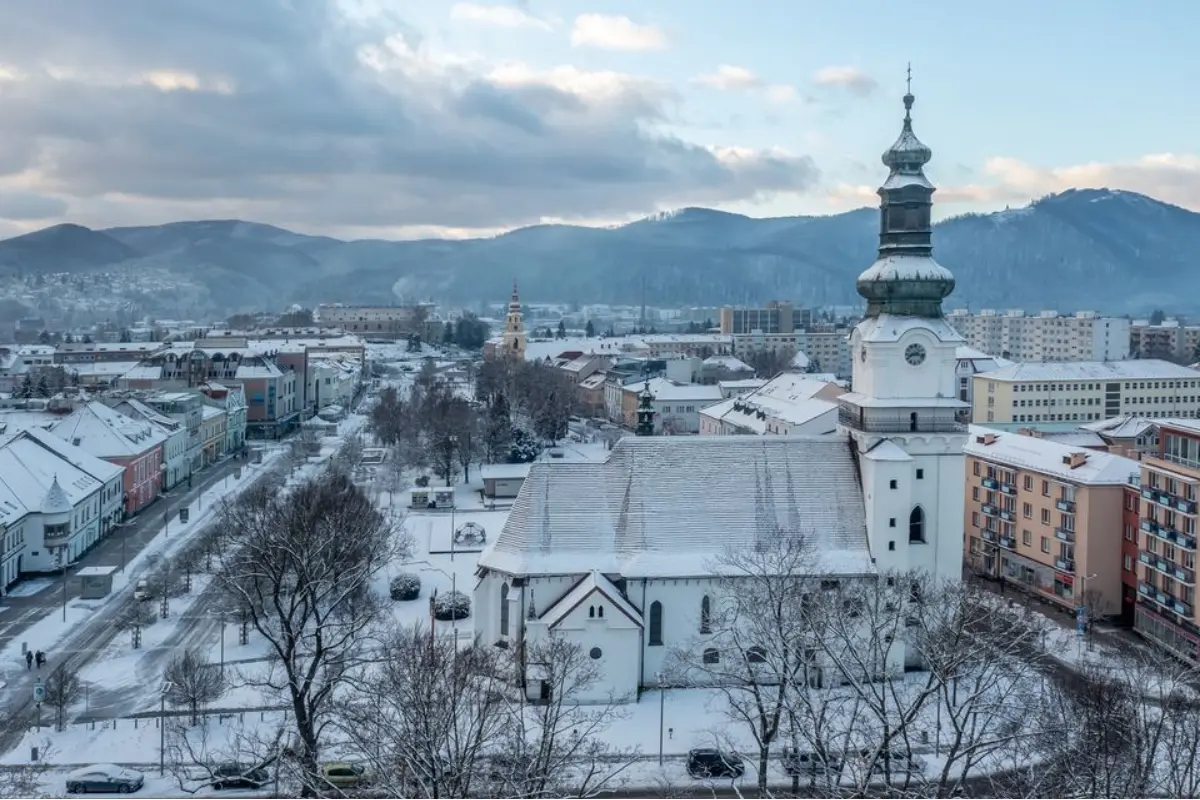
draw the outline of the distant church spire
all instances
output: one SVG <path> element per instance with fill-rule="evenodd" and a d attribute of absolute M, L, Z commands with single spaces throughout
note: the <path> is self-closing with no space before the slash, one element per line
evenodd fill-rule
<path fill-rule="evenodd" d="M 523 323 L 523 314 L 518 291 L 517 280 L 514 278 L 512 291 L 503 336 L 504 347 L 506 355 L 524 357 L 527 339 Z"/>
<path fill-rule="evenodd" d="M 654 411 L 653 402 L 655 398 L 649 387 L 649 377 L 647 373 L 643 388 L 638 397 L 638 404 L 636 414 L 636 425 L 635 432 L 637 436 L 654 436 Z"/>
<path fill-rule="evenodd" d="M 932 260 L 931 198 L 936 189 L 925 176 L 923 168 L 932 158 L 932 151 L 917 138 L 913 130 L 912 111 L 915 99 L 911 91 L 911 64 L 906 75 L 906 93 L 903 98 L 905 113 L 899 138 L 882 155 L 881 160 L 889 169 L 889 175 L 878 191 L 881 200 L 880 211 L 879 260 L 858 278 L 857 291 L 868 300 L 867 317 L 889 314 L 938 318 L 942 316 L 941 301 L 955 288 L 952 274 Z"/>

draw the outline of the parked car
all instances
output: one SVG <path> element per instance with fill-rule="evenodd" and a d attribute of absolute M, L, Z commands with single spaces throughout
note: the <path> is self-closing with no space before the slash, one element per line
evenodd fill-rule
<path fill-rule="evenodd" d="M 334 762 L 323 765 L 322 772 L 325 781 L 330 785 L 339 789 L 350 789 L 361 788 L 369 784 L 369 777 L 365 769 L 362 765 L 343 762 Z"/>
<path fill-rule="evenodd" d="M 885 774 L 895 776 L 902 776 L 908 774 L 918 774 L 922 772 L 926 765 L 924 760 L 918 756 L 908 754 L 902 751 L 894 751 L 884 750 L 874 751 L 866 749 L 860 751 L 860 755 L 866 763 L 872 763 L 872 771 L 877 774 Z"/>
<path fill-rule="evenodd" d="M 828 773 L 842 773 L 844 762 L 839 754 L 828 753 L 824 754 L 808 751 L 802 751 L 790 746 L 784 748 L 781 759 L 784 772 L 790 776 L 803 775 L 824 775 Z"/>
<path fill-rule="evenodd" d="M 230 789 L 260 789 L 270 781 L 270 776 L 267 771 L 261 768 L 254 768 L 234 763 L 227 763 L 217 766 L 213 771 L 212 789 L 219 791 Z"/>
<path fill-rule="evenodd" d="M 687 771 L 690 776 L 697 779 L 708 778 L 739 778 L 746 772 L 743 761 L 738 755 L 715 748 L 697 748 L 689 751 L 687 759 Z"/>
<path fill-rule="evenodd" d="M 134 597 L 135 601 L 145 601 L 149 600 L 151 596 L 148 583 L 146 579 L 141 579 L 135 584 Z"/>
<path fill-rule="evenodd" d="M 112 764 L 97 764 L 77 769 L 69 773 L 66 779 L 66 791 L 70 794 L 93 792 L 110 792 L 131 793 L 140 790 L 144 783 L 144 775 L 137 771 Z"/>

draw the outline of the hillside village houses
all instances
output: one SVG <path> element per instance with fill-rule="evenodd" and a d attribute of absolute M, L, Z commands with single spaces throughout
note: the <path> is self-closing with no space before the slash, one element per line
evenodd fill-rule
<path fill-rule="evenodd" d="M 516 646 L 553 634 L 577 644 L 597 662 L 601 676 L 581 700 L 635 699 L 641 687 L 661 684 L 672 649 L 703 647 L 708 609 L 717 601 L 720 560 L 726 548 L 765 546 L 778 537 L 804 537 L 817 555 L 809 570 L 829 581 L 877 580 L 884 571 L 916 569 L 945 582 L 961 579 L 967 403 L 957 398 L 956 350 L 964 340 L 944 319 L 941 302 L 954 288 L 954 277 L 932 258 L 930 212 L 934 189 L 922 172 L 932 153 L 913 135 L 910 113 L 914 97 L 905 95 L 906 113 L 900 138 L 882 157 L 891 172 L 881 189 L 879 259 L 857 279 L 857 290 L 867 301 L 867 314 L 851 333 L 854 391 L 838 397 L 838 432 L 826 436 L 708 437 L 627 437 L 618 441 L 603 464 L 534 462 L 502 530 L 480 558 L 475 601 L 476 632 L 486 643 Z M 920 663 L 903 641 L 897 641 L 865 677 L 840 675 L 831 663 L 814 663 L 815 682 L 826 686 L 850 678 L 896 675 Z M 537 665 L 527 665 L 526 686 L 530 697 L 545 696 Z M 745 657 L 705 647 L 706 662 Z M 594 498 L 583 512 L 578 497 Z"/>

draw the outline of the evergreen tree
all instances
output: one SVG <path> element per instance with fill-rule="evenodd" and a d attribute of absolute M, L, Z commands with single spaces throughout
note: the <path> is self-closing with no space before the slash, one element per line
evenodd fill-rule
<path fill-rule="evenodd" d="M 513 441 L 511 417 L 507 401 L 502 393 L 498 393 L 490 404 L 484 430 L 483 442 L 485 453 L 485 457 L 489 463 L 498 463 L 508 459 Z"/>
<path fill-rule="evenodd" d="M 556 332 L 556 338 L 562 339 L 566 337 L 566 333 L 565 322 L 560 319 Z"/>
<path fill-rule="evenodd" d="M 34 391 L 35 395 L 40 398 L 47 398 L 51 396 L 51 392 L 46 374 L 43 372 L 38 377 Z"/>
<path fill-rule="evenodd" d="M 38 340 L 40 344 L 46 345 L 50 344 L 52 340 L 49 332 L 45 330 L 42 330 L 38 337 Z"/>
<path fill-rule="evenodd" d="M 588 320 L 585 327 L 585 335 L 590 338 L 595 336 L 596 334 L 594 325 L 592 321 Z"/>
<path fill-rule="evenodd" d="M 455 343 L 455 329 L 454 325 L 451 321 L 447 320 L 444 326 L 442 340 L 442 344 L 450 345 Z"/>
<path fill-rule="evenodd" d="M 69 333 L 64 335 L 63 343 L 70 344 L 74 342 L 73 336 Z"/>
<path fill-rule="evenodd" d="M 19 399 L 29 399 L 33 397 L 34 388 L 32 380 L 29 374 L 26 373 L 22 382 L 15 392 L 15 396 Z"/>

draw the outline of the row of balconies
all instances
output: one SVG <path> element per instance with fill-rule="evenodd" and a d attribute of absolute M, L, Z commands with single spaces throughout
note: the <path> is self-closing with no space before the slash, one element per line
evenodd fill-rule
<path fill-rule="evenodd" d="M 1139 561 L 1144 564 L 1183 583 L 1195 586 L 1195 571 L 1166 560 L 1159 555 L 1142 549 L 1139 553 Z"/>
<path fill-rule="evenodd" d="M 1059 499 L 1055 504 L 1056 508 L 1060 511 L 1071 514 L 1075 513 L 1076 505 L 1074 501 L 1063 499 Z"/>
<path fill-rule="evenodd" d="M 1141 496 L 1145 499 L 1184 513 L 1193 514 L 1197 513 L 1197 505 L 1196 501 L 1185 499 L 1144 485 L 1141 489 Z"/>
<path fill-rule="evenodd" d="M 1140 597 L 1150 600 L 1181 616 L 1189 619 L 1193 618 L 1194 609 L 1192 605 L 1181 600 L 1162 590 L 1140 581 L 1138 585 L 1138 592 Z"/>
<path fill-rule="evenodd" d="M 986 476 L 982 478 L 981 482 L 984 487 L 991 490 L 997 490 L 1009 495 L 1015 495 L 1017 491 L 1016 487 L 1012 484 L 1002 482 L 998 481 L 993 478 Z"/>
<path fill-rule="evenodd" d="M 1140 522 L 1140 530 L 1152 534 L 1166 541 L 1186 549 L 1195 550 L 1197 546 L 1195 537 L 1159 524 L 1147 518 L 1142 518 Z"/>
<path fill-rule="evenodd" d="M 1067 543 L 1075 543 L 1075 532 L 1064 528 L 1055 528 L 1055 534 L 1056 538 Z"/>
<path fill-rule="evenodd" d="M 1055 569 L 1061 572 L 1072 574 L 1075 572 L 1075 564 L 1074 560 L 1060 558 L 1055 560 Z"/>

